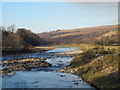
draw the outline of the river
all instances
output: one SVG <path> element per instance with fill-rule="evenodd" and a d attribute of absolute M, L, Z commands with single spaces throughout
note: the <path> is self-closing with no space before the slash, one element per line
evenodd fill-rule
<path fill-rule="evenodd" d="M 77 48 L 63 47 L 59 47 L 53 50 L 47 51 L 43 53 L 37 53 L 22 55 L 18 56 L 4 57 L 3 56 L 3 61 L 5 60 L 9 60 L 17 58 L 25 58 L 32 57 L 43 58 L 48 57 L 46 61 L 52 64 L 52 66 L 51 67 L 37 68 L 33 69 L 30 71 L 16 71 L 16 75 L 12 76 L 13 77 L 4 76 L 2 79 L 2 88 L 88 88 L 95 89 L 88 84 L 84 82 L 81 78 L 76 75 L 75 75 L 68 73 L 59 72 L 59 70 L 63 69 L 65 66 L 69 65 L 69 63 L 72 59 L 74 57 L 69 56 L 59 55 L 52 55 L 61 52 L 65 52 L 77 50 Z"/>

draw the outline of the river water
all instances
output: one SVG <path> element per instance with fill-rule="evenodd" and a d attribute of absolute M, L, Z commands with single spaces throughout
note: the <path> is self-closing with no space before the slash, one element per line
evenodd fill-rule
<path fill-rule="evenodd" d="M 4 76 L 2 79 L 2 88 L 84 88 L 95 89 L 83 81 L 82 80 L 81 78 L 76 75 L 75 75 L 68 73 L 59 72 L 58 70 L 60 70 L 64 68 L 65 66 L 69 65 L 69 63 L 72 59 L 73 57 L 61 55 L 52 55 L 61 52 L 65 52 L 77 50 L 77 48 L 61 47 L 60 47 L 53 50 L 47 51 L 43 53 L 37 53 L 22 55 L 18 56 L 4 57 L 3 56 L 3 61 L 5 60 L 9 60 L 17 58 L 25 58 L 32 57 L 43 58 L 48 57 L 46 61 L 47 61 L 53 65 L 51 67 L 41 68 L 32 69 L 32 71 L 16 71 L 16 75 L 12 76 L 13 77 Z"/>

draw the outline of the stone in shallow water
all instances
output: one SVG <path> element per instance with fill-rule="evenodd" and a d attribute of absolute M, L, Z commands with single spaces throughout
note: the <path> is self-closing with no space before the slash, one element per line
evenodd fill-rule
<path fill-rule="evenodd" d="M 62 69 L 61 71 L 60 69 L 60 72 L 64 72 L 66 71 Z"/>
<path fill-rule="evenodd" d="M 65 77 L 65 75 L 60 75 L 60 77 Z"/>
<path fill-rule="evenodd" d="M 76 84 L 80 84 L 77 82 L 73 83 Z"/>
<path fill-rule="evenodd" d="M 60 60 L 59 62 L 64 62 Z"/>

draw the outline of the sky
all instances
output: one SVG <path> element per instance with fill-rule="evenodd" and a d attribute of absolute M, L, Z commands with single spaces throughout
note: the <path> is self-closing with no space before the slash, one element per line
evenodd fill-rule
<path fill-rule="evenodd" d="M 118 23 L 118 3 L 116 2 L 83 2 L 85 3 L 79 2 L 2 2 L 2 25 L 7 26 L 14 24 L 16 25 L 16 28 L 24 28 L 29 29 L 34 32 L 36 33 L 47 32 L 56 30 L 61 29 L 59 30 L 68 29 L 80 28 L 89 27 L 99 26 L 108 25 L 114 25 Z"/>

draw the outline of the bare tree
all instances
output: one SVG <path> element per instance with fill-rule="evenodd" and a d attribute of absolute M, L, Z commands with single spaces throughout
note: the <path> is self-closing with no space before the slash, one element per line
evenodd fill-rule
<path fill-rule="evenodd" d="M 12 26 L 7 27 L 7 31 L 14 33 L 15 29 L 15 25 L 10 25 Z"/>

